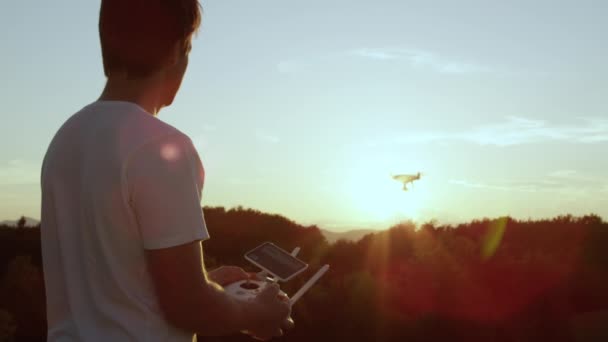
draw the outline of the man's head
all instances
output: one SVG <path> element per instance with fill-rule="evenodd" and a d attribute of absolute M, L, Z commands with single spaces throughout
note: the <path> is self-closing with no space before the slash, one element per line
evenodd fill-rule
<path fill-rule="evenodd" d="M 153 78 L 160 80 L 163 86 L 160 96 L 163 105 L 170 105 L 180 85 L 187 66 L 192 37 L 200 25 L 201 19 L 201 10 L 198 0 L 101 0 L 99 27 L 104 72 L 108 79 L 115 77 L 124 77 L 131 80 Z"/>

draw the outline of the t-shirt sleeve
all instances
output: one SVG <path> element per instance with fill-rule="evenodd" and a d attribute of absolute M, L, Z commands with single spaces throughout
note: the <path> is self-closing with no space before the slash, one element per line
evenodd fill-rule
<path fill-rule="evenodd" d="M 127 181 L 129 188 L 131 205 L 138 223 L 144 249 L 155 249 L 166 248 L 209 238 L 209 236 L 200 203 L 204 178 L 204 170 L 197 153 L 190 139 L 182 134 L 174 133 L 147 143 L 135 151 L 129 159 L 127 170 Z"/>

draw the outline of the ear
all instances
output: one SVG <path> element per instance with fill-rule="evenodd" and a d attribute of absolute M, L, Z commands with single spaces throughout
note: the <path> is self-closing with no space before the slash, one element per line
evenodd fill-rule
<path fill-rule="evenodd" d="M 181 42 L 176 42 L 173 46 L 167 59 L 167 67 L 171 67 L 177 64 L 182 56 L 184 52 L 183 49 L 183 43 Z"/>

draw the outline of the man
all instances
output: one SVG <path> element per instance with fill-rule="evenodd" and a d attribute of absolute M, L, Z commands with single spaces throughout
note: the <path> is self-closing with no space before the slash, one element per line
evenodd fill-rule
<path fill-rule="evenodd" d="M 42 248 L 46 290 L 49 341 L 192 341 L 197 335 L 220 335 L 244 332 L 262 340 L 283 334 L 281 328 L 291 323 L 289 306 L 283 298 L 278 298 L 278 286 L 270 287 L 251 303 L 237 301 L 224 292 L 222 286 L 248 276 L 241 268 L 223 267 L 207 273 L 203 263 L 201 242 L 209 237 L 200 205 L 204 171 L 198 155 L 189 138 L 175 128 L 159 120 L 156 116 L 162 108 L 171 104 L 179 88 L 188 63 L 191 40 L 200 23 L 200 6 L 196 0 L 101 0 L 99 28 L 104 71 L 108 81 L 100 98 L 70 117 L 56 133 L 45 155 L 41 177 L 42 199 Z"/>

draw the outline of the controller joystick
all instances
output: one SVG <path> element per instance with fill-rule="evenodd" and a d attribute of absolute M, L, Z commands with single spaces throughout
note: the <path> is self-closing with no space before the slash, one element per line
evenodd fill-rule
<path fill-rule="evenodd" d="M 261 286 L 256 283 L 251 281 L 248 282 L 246 281 L 244 282 L 242 282 L 239 286 L 244 289 L 249 290 L 254 290 L 259 288 Z"/>

